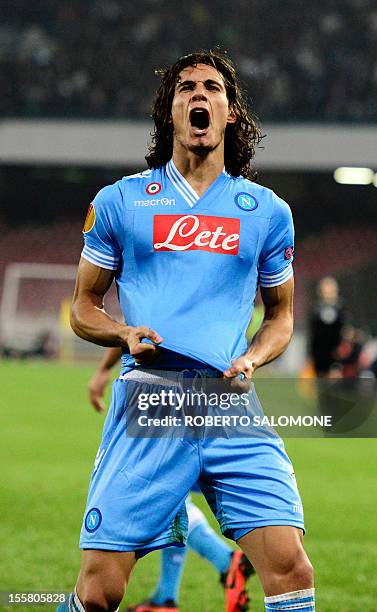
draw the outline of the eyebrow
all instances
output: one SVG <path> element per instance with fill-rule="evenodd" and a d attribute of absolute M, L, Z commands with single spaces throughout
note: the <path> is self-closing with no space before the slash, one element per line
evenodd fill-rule
<path fill-rule="evenodd" d="M 221 87 L 221 86 L 225 88 L 224 83 L 221 81 L 216 80 L 212 79 L 206 79 L 205 81 L 197 80 L 199 81 L 187 80 L 183 80 L 185 81 L 178 80 L 177 85 L 178 89 L 184 85 L 194 85 L 199 82 L 204 82 L 202 83 L 206 86 L 211 85 L 216 85 Z"/>

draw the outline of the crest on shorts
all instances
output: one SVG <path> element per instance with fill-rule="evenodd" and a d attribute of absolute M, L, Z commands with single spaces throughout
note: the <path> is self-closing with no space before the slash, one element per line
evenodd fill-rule
<path fill-rule="evenodd" d="M 93 204 L 92 202 L 89 206 L 85 220 L 83 229 L 83 233 L 86 233 L 90 231 L 94 226 L 96 220 L 96 216 L 95 209 Z"/>
<path fill-rule="evenodd" d="M 92 533 L 96 531 L 99 527 L 102 521 L 102 516 L 100 510 L 97 508 L 91 508 L 87 513 L 85 519 L 85 529 L 90 533 Z"/>

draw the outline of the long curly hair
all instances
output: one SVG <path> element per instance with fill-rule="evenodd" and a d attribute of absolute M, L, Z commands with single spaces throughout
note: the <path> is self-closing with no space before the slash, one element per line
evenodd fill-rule
<path fill-rule="evenodd" d="M 228 124 L 226 128 L 224 145 L 225 157 L 224 161 L 226 170 L 230 175 L 237 177 L 241 175 L 252 180 L 256 178 L 251 166 L 251 161 L 255 154 L 255 150 L 262 137 L 261 131 L 247 105 L 244 94 L 238 82 L 235 68 L 232 62 L 226 55 L 219 51 L 199 51 L 179 58 L 170 68 L 156 71 L 161 80 L 154 102 L 152 116 L 155 125 L 148 154 L 145 158 L 150 168 L 158 168 L 164 165 L 171 159 L 173 151 L 173 126 L 171 120 L 171 111 L 177 80 L 182 70 L 189 66 L 204 64 L 214 67 L 223 77 L 229 103 L 233 108 L 237 118 L 235 124 Z"/>

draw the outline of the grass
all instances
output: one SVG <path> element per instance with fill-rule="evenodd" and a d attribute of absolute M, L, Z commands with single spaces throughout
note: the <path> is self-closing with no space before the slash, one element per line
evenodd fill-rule
<path fill-rule="evenodd" d="M 92 371 L 92 366 L 31 362 L 1 362 L 0 367 L 1 394 L 0 401 L 1 434 L 0 455 L 1 460 L 0 537 L 0 591 L 58 590 L 69 591 L 75 583 L 80 561 L 78 539 L 90 472 L 100 439 L 103 417 L 92 411 L 86 398 L 86 383 Z M 377 445 L 374 439 L 290 439 L 286 440 L 286 446 L 294 465 L 306 512 L 307 534 L 304 543 L 316 570 L 317 608 L 322 612 L 377 612 L 376 481 Z M 218 612 L 224 609 L 223 596 L 216 571 L 190 551 L 182 583 L 180 606 L 181 612 Z M 125 601 L 134 602 L 146 597 L 152 589 L 159 573 L 159 553 L 153 553 L 138 563 Z M 263 597 L 257 578 L 251 578 L 252 610 L 263 612 Z M 0 606 L 1 611 L 53 610 L 54 607 Z M 215 522 L 202 496 L 194 496 L 196 502 L 204 510 L 213 526 Z"/>

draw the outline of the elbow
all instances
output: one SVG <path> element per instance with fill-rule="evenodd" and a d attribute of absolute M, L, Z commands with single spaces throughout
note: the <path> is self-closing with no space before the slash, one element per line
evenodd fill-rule
<path fill-rule="evenodd" d="M 285 316 L 280 327 L 281 350 L 283 353 L 287 348 L 292 338 L 293 334 L 293 318 L 290 314 L 289 316 Z"/>
<path fill-rule="evenodd" d="M 292 313 L 289 318 L 288 327 L 289 325 L 289 334 L 290 338 L 288 339 L 291 339 L 293 335 L 294 327 L 294 320 L 293 313 Z"/>
<path fill-rule="evenodd" d="M 286 346 L 288 346 L 288 345 L 291 340 L 293 335 L 294 325 L 293 315 L 290 315 L 287 320 L 286 328 L 287 340 Z"/>
<path fill-rule="evenodd" d="M 77 306 L 78 305 L 74 302 L 72 303 L 70 314 L 70 325 L 75 334 L 80 337 L 83 337 L 82 327 L 82 323 L 80 318 L 79 313 Z"/>

